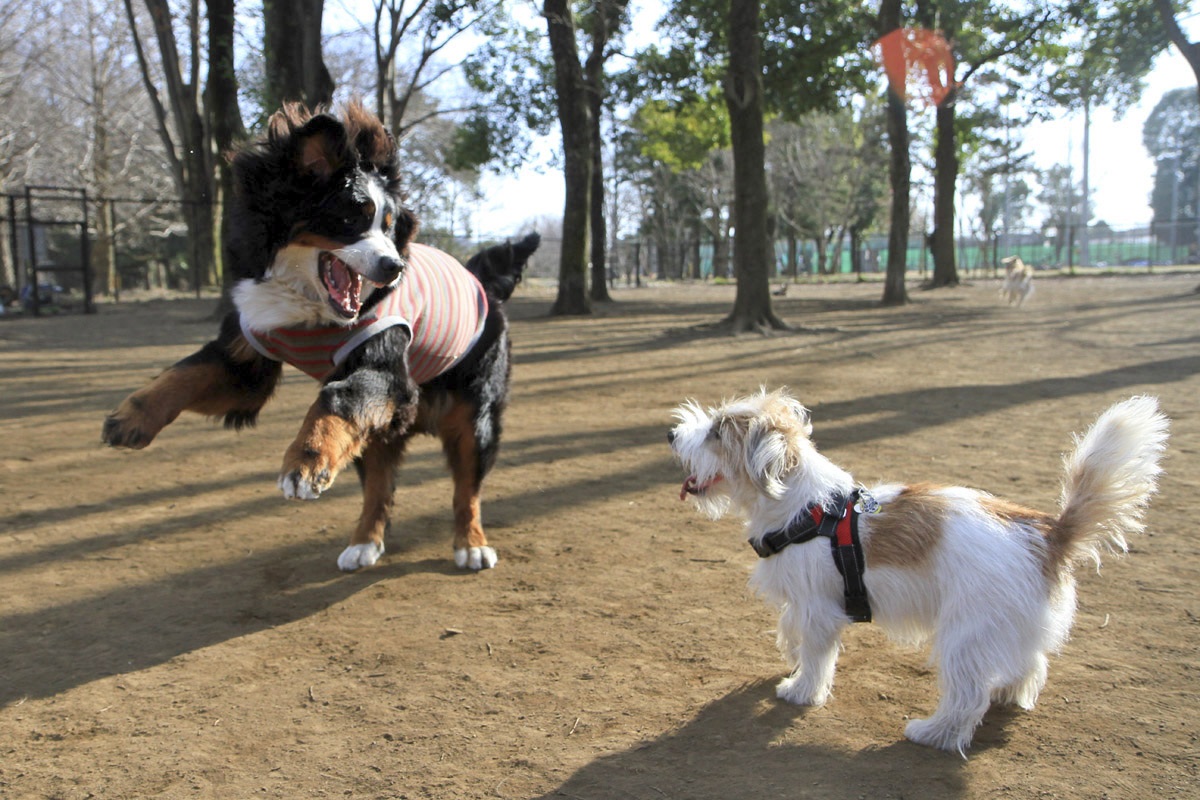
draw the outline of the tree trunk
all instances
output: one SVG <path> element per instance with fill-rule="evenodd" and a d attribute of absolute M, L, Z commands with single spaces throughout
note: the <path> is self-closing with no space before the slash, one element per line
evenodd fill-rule
<path fill-rule="evenodd" d="M 734 165 L 734 268 L 737 284 L 734 307 L 725 322 L 735 332 L 789 328 L 771 310 L 769 270 L 772 259 L 767 227 L 768 199 L 765 171 L 765 148 L 763 134 L 763 102 L 761 73 L 760 4 L 757 0 L 732 0 L 728 17 L 729 71 L 725 79 L 724 94 L 729 114 Z"/>
<path fill-rule="evenodd" d="M 799 272 L 800 250 L 800 243 L 795 229 L 789 226 L 787 235 L 788 263 L 790 275 L 794 283 L 798 278 Z"/>
<path fill-rule="evenodd" d="M 233 191 L 232 173 L 227 156 L 237 142 L 245 136 L 245 129 L 238 104 L 234 54 L 235 0 L 206 0 L 209 29 L 208 77 L 205 92 L 205 106 L 208 117 L 216 171 L 214 198 L 215 216 L 219 221 L 216 229 L 214 249 L 218 256 L 222 288 L 221 299 L 212 316 L 222 318 L 234 308 L 230 292 L 234 278 L 224 261 L 224 245 L 227 240 L 233 206 L 229 201 Z"/>
<path fill-rule="evenodd" d="M 563 142 L 566 198 L 564 206 L 562 241 L 557 298 L 551 310 L 551 315 L 579 315 L 592 313 L 586 289 L 587 277 L 587 255 L 592 172 L 591 119 L 582 67 L 578 59 L 573 16 L 569 0 L 545 0 L 544 8 L 555 69 L 556 100 Z"/>
<path fill-rule="evenodd" d="M 611 34 L 609 2 L 596 2 L 593 10 L 591 40 L 591 50 L 584 66 L 584 76 L 588 89 L 587 98 L 590 112 L 592 169 L 590 189 L 591 261 L 592 274 L 591 278 L 590 299 L 594 301 L 611 301 L 607 286 L 607 222 L 605 212 L 605 195 L 603 175 L 603 140 L 601 136 L 602 113 L 606 92 L 604 71 L 605 51 Z"/>
<path fill-rule="evenodd" d="M 602 105 L 600 96 L 593 91 L 589 96 L 591 111 L 591 164 L 592 172 L 590 186 L 591 283 L 590 290 L 590 299 L 594 301 L 611 301 L 607 286 L 607 221 L 605 211 L 605 197 L 603 181 L 603 152 L 600 128 Z"/>
<path fill-rule="evenodd" d="M 162 71 L 176 132 L 180 140 L 178 147 L 172 138 L 165 109 L 151 78 L 148 64 L 143 52 L 130 0 L 124 1 L 144 82 L 157 118 L 159 132 L 183 206 L 183 215 L 188 225 L 191 278 L 197 293 L 204 279 L 215 275 L 213 192 L 212 158 L 200 102 L 199 83 L 199 29 L 198 0 L 193 0 L 189 6 L 188 27 L 191 56 L 187 81 L 182 71 L 170 7 L 167 0 L 144 0 L 154 26 L 162 62 Z"/>
<path fill-rule="evenodd" d="M 850 241 L 851 271 L 861 280 L 863 272 L 862 246 L 860 230 L 852 226 L 849 233 Z"/>
<path fill-rule="evenodd" d="M 116 267 L 114 222 L 112 201 L 102 199 L 99 204 L 96 225 L 96 244 L 92 251 L 96 273 L 100 278 L 101 291 L 115 299 L 119 299 L 120 281 Z"/>
<path fill-rule="evenodd" d="M 889 178 L 892 191 L 886 272 L 882 301 L 883 305 L 900 305 L 908 302 L 905 282 L 909 231 L 911 165 L 907 124 L 907 112 L 902 87 L 889 87 L 887 95 L 886 121 L 890 150 Z M 882 0 L 880 8 L 880 34 L 884 35 L 900 28 L 902 21 L 902 0 Z"/>
<path fill-rule="evenodd" d="M 286 102 L 299 101 L 312 110 L 331 102 L 335 86 L 322 58 L 321 33 L 324 0 L 263 0 L 265 73 L 264 104 L 269 114 Z"/>
<path fill-rule="evenodd" d="M 1187 61 L 1193 72 L 1197 82 L 1197 89 L 1200 93 L 1200 42 L 1190 42 L 1178 23 L 1171 0 L 1155 0 L 1156 6 L 1169 38 Z"/>
<path fill-rule="evenodd" d="M 955 127 L 956 92 L 952 89 L 936 110 L 935 177 L 934 219 L 931 244 L 934 266 L 931 288 L 954 286 L 959 283 L 955 261 L 954 233 L 955 219 L 954 203 L 956 182 L 959 164 Z M 949 85 L 953 86 L 953 74 Z"/>

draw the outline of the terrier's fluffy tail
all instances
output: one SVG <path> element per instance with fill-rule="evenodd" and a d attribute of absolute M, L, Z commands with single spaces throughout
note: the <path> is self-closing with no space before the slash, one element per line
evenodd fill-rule
<path fill-rule="evenodd" d="M 1141 518 L 1151 495 L 1155 492 L 1161 469 L 1159 463 L 1167 443 L 1169 420 L 1159 410 L 1157 398 L 1149 396 L 1137 396 L 1113 406 L 1103 413 L 1083 437 L 1077 437 L 1075 450 L 1064 458 L 1065 472 L 1060 500 L 1061 514 L 1050 535 L 1053 560 L 1061 567 L 1069 568 L 1077 562 L 1090 559 L 1098 563 L 1102 552 L 1127 552 L 1126 535 L 1140 533 L 1144 528 Z"/>
<path fill-rule="evenodd" d="M 472 256 L 464 266 L 475 275 L 491 297 L 502 302 L 509 299 L 522 277 L 522 273 L 529 258 L 537 249 L 540 243 L 540 234 L 530 233 L 514 244 L 508 242 L 487 248 Z"/>

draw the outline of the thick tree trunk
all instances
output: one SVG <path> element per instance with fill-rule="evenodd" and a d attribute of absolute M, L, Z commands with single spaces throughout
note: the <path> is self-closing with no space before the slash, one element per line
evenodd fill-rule
<path fill-rule="evenodd" d="M 587 277 L 586 273 L 592 172 L 591 123 L 583 71 L 578 59 L 573 16 L 569 0 L 546 0 L 544 6 L 554 64 L 557 105 L 563 142 L 566 198 L 564 208 L 558 291 L 551 315 L 579 315 L 592 313 L 586 289 Z"/>
<path fill-rule="evenodd" d="M 605 197 L 603 177 L 603 152 L 601 134 L 601 122 L 602 100 L 594 83 L 590 81 L 593 90 L 589 95 L 591 115 L 591 157 L 590 208 L 591 272 L 590 299 L 594 301 L 611 301 L 607 286 L 607 221 L 605 211 Z"/>
<path fill-rule="evenodd" d="M 213 228 L 213 183 L 212 156 L 199 94 L 199 18 L 197 0 L 191 0 L 187 21 L 191 56 L 187 81 L 182 71 L 170 7 L 167 0 L 144 0 L 154 26 L 162 62 L 162 71 L 179 142 L 176 146 L 167 123 L 166 112 L 151 79 L 148 65 L 143 53 L 130 0 L 125 0 L 126 11 L 132 27 L 143 79 L 156 113 L 159 131 L 183 206 L 183 216 L 188 226 L 191 280 L 197 292 L 203 282 L 212 280 L 216 274 L 215 238 Z"/>
<path fill-rule="evenodd" d="M 232 287 L 233 277 L 224 258 L 224 249 L 231 220 L 233 182 L 228 155 L 236 143 L 246 135 L 238 103 L 234 53 L 235 17 L 235 0 L 206 0 L 208 14 L 209 68 L 205 92 L 205 107 L 209 117 L 216 176 L 214 197 L 215 215 L 217 219 L 215 251 L 219 259 L 222 288 L 221 299 L 213 314 L 214 318 L 223 318 L 233 307 L 230 291 Z"/>
<path fill-rule="evenodd" d="M 892 193 L 886 271 L 882 301 L 883 305 L 900 305 L 908 302 L 905 280 L 906 276 L 910 210 L 911 165 L 904 88 L 892 86 L 887 91 L 886 124 L 890 149 L 889 178 Z M 880 8 L 880 35 L 885 35 L 902 27 L 902 0 L 882 0 Z"/>
<path fill-rule="evenodd" d="M 609 2 L 597 2 L 593 11 L 591 49 L 584 67 L 588 92 L 587 97 L 590 111 L 592 170 L 590 189 L 591 282 L 590 299 L 594 301 L 611 301 L 607 284 L 607 221 L 605 213 L 605 196 L 603 174 L 603 141 L 601 136 L 602 114 L 606 92 L 604 71 L 605 51 L 611 34 Z"/>
<path fill-rule="evenodd" d="M 263 0 L 265 76 L 264 103 L 268 112 L 272 112 L 286 102 L 300 102 L 311 109 L 331 103 L 335 86 L 322 58 L 321 33 L 324 0 Z"/>
<path fill-rule="evenodd" d="M 1200 42 L 1193 42 L 1189 40 L 1177 21 L 1171 0 L 1155 0 L 1156 6 L 1169 38 L 1186 60 L 1191 68 L 1196 79 L 1198 92 L 1200 92 Z"/>
<path fill-rule="evenodd" d="M 933 288 L 959 285 L 955 261 L 954 233 L 955 219 L 954 200 L 959 163 L 955 129 L 955 93 L 952 89 L 936 111 L 935 172 L 934 225 L 932 233 L 931 246 L 934 263 L 933 277 L 930 284 Z"/>
<path fill-rule="evenodd" d="M 769 269 L 772 262 L 770 242 L 767 229 L 768 199 L 765 171 L 765 148 L 763 136 L 763 102 L 761 72 L 760 3 L 755 0 L 732 0 L 728 19 L 730 63 L 724 86 L 725 99 L 729 113 L 734 164 L 734 270 L 737 282 L 734 308 L 725 321 L 735 332 L 789 328 L 771 310 Z"/>

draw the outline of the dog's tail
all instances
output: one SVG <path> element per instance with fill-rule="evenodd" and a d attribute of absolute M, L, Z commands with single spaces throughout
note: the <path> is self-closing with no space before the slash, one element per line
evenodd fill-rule
<path fill-rule="evenodd" d="M 1060 501 L 1061 513 L 1050 534 L 1051 558 L 1059 568 L 1069 568 L 1078 561 L 1090 559 L 1098 564 L 1102 552 L 1127 552 L 1126 536 L 1144 530 L 1141 518 L 1162 471 L 1159 464 L 1168 439 L 1169 420 L 1160 412 L 1157 399 L 1150 396 L 1137 396 L 1113 406 L 1103 413 L 1083 437 L 1077 437 L 1074 451 L 1064 458 L 1065 473 Z"/>
<path fill-rule="evenodd" d="M 489 247 L 472 256 L 466 263 L 466 268 L 475 275 L 490 296 L 502 302 L 508 300 L 521 280 L 523 271 L 530 256 L 537 250 L 541 238 L 538 233 L 530 233 L 515 244 L 507 242 Z"/>

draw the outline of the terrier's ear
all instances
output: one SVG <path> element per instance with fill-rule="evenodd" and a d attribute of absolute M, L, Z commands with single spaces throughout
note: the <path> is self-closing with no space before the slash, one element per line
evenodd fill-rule
<path fill-rule="evenodd" d="M 785 397 L 784 402 L 798 420 L 805 436 L 811 436 L 812 430 L 811 418 L 809 410 L 798 401 L 791 397 Z"/>
<path fill-rule="evenodd" d="M 787 438 L 781 431 L 770 425 L 756 420 L 751 426 L 745 437 L 743 455 L 744 465 L 747 476 L 758 492 L 773 499 L 782 497 L 786 489 L 783 480 L 798 464 L 798 458 L 792 451 Z"/>

